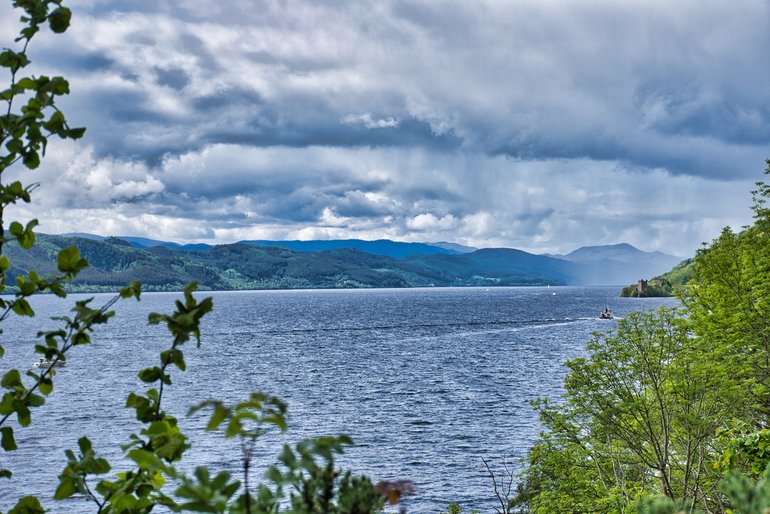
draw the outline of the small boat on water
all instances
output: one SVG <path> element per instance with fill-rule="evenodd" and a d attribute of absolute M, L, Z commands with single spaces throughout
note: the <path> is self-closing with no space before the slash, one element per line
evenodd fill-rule
<path fill-rule="evenodd" d="M 605 307 L 605 309 L 600 313 L 599 318 L 600 319 L 614 319 L 613 315 L 612 310 L 607 307 Z"/>
<path fill-rule="evenodd" d="M 48 369 L 52 367 L 61 367 L 65 366 L 65 362 L 60 360 L 56 361 L 49 361 L 42 357 L 41 357 L 31 366 L 34 368 L 41 368 Z"/>

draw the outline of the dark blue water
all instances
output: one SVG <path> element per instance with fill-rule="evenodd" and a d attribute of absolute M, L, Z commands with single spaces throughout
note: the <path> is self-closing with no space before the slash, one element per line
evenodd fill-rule
<path fill-rule="evenodd" d="M 482 457 L 501 475 L 507 462 L 517 468 L 540 429 L 529 402 L 538 397 L 558 398 L 565 369 L 562 362 L 581 353 L 592 332 L 613 330 L 617 322 L 597 320 L 598 312 L 609 303 L 617 316 L 676 303 L 671 299 L 617 299 L 617 288 L 460 288 L 446 289 L 237 292 L 212 292 L 216 309 L 204 319 L 202 348 L 186 347 L 187 373 L 176 372 L 164 399 L 166 410 L 179 418 L 184 432 L 195 442 L 184 465 L 188 470 L 199 464 L 238 472 L 240 455 L 236 443 L 204 432 L 205 416 L 187 417 L 187 408 L 210 397 L 236 403 L 257 389 L 280 397 L 289 403 L 290 427 L 286 435 L 265 437 L 257 451 L 262 466 L 272 462 L 282 443 L 314 435 L 347 433 L 358 445 L 348 450 L 340 464 L 377 480 L 410 479 L 417 491 L 403 503 L 410 512 L 438 512 L 452 501 L 489 513 L 497 505 Z M 176 293 L 145 294 L 141 302 L 125 301 L 117 305 L 118 316 L 97 331 L 92 346 L 73 349 L 66 367 L 55 377 L 55 390 L 43 407 L 33 411 L 33 427 L 17 430 L 18 452 L 0 452 L 0 466 L 14 470 L 14 480 L 0 480 L 0 510 L 7 510 L 21 494 L 37 494 L 53 512 L 95 512 L 94 508 L 80 500 L 54 502 L 51 497 L 66 461 L 63 449 L 77 449 L 77 439 L 84 434 L 91 438 L 97 451 L 121 467 L 119 446 L 139 427 L 131 412 L 123 407 L 128 392 L 143 390 L 135 372 L 158 361 L 158 353 L 170 344 L 164 328 L 145 326 L 150 311 L 171 312 Z M 67 305 L 46 296 L 35 303 L 39 315 L 34 321 L 13 319 L 5 323 L 2 338 L 6 351 L 0 370 L 32 365 L 35 333 L 48 316 L 60 315 Z M 259 480 L 264 467 L 257 466 L 252 480 Z M 95 303 L 105 302 L 111 295 L 97 295 Z"/>

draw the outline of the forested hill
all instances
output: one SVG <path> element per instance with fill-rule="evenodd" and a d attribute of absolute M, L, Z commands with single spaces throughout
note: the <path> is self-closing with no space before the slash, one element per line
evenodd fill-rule
<path fill-rule="evenodd" d="M 164 245 L 141 247 L 119 238 L 98 239 L 40 234 L 32 251 L 22 252 L 12 243 L 7 244 L 7 253 L 13 265 L 9 272 L 12 279 L 26 269 L 37 269 L 44 273 L 54 273 L 56 269 L 56 255 L 60 249 L 75 245 L 91 265 L 79 275 L 71 289 L 85 291 L 114 290 L 133 280 L 140 280 L 146 290 L 179 290 L 189 281 L 197 281 L 202 289 L 218 290 L 320 288 L 463 286 L 600 284 L 604 278 L 610 285 L 636 268 L 619 263 L 614 276 L 605 261 L 594 263 L 585 261 L 577 262 L 505 248 L 479 250 L 462 254 L 439 253 L 410 255 L 402 259 L 365 252 L 355 248 L 337 248 L 319 251 L 297 251 L 281 246 L 260 246 L 247 242 L 193 249 Z"/>
<path fill-rule="evenodd" d="M 138 248 L 121 239 L 113 238 L 99 240 L 47 235 L 39 235 L 32 251 L 24 252 L 10 244 L 7 252 L 13 265 L 9 273 L 13 276 L 25 269 L 37 269 L 43 272 L 55 273 L 56 254 L 61 249 L 75 244 L 90 264 L 77 278 L 73 289 L 88 290 L 115 289 L 133 280 L 139 280 L 147 290 L 178 290 L 191 281 L 197 281 L 202 289 L 229 290 L 240 289 L 307 288 L 380 287 L 429 286 L 434 278 L 412 265 L 389 258 L 348 249 L 319 252 L 297 252 L 277 247 L 262 247 L 241 243 L 214 246 L 207 250 L 187 250 L 158 246 L 150 248 Z"/>
<path fill-rule="evenodd" d="M 638 289 L 637 284 L 632 284 L 621 289 L 621 297 L 662 297 L 673 296 L 676 292 L 678 288 L 682 288 L 695 277 L 694 259 L 686 259 L 675 266 L 668 272 L 654 277 L 647 282 L 647 286 L 642 290 Z"/>

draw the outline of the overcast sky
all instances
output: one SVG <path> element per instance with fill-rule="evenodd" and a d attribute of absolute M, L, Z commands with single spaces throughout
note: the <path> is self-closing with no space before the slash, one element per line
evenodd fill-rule
<path fill-rule="evenodd" d="M 566 252 L 585 245 L 627 242 L 640 248 L 687 256 L 727 225 L 738 228 L 751 222 L 750 192 L 770 156 L 770 5 L 767 0 L 574 0 L 440 1 L 70 0 L 74 20 L 67 34 L 36 37 L 30 49 L 35 73 L 60 73 L 70 79 L 72 94 L 61 104 L 71 124 L 89 129 L 83 141 L 52 144 L 42 167 L 26 177 L 41 184 L 33 204 L 13 211 L 19 217 L 39 217 L 43 233 L 80 231 L 107 235 L 135 235 L 182 242 L 226 243 L 244 239 L 386 238 L 404 241 L 449 241 L 475 246 L 508 246 L 536 252 Z M 12 44 L 18 18 L 6 1 L 0 4 L 0 47 Z"/>

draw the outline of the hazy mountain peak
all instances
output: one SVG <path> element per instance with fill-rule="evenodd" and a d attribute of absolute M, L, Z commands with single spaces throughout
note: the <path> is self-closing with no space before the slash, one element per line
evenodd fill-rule
<path fill-rule="evenodd" d="M 595 246 L 584 246 L 560 257 L 567 260 L 578 261 L 613 260 L 623 262 L 631 262 L 640 259 L 662 259 L 662 260 L 679 262 L 680 258 L 660 252 L 648 252 L 640 250 L 632 245 L 627 243 L 620 243 L 616 244 Z"/>

